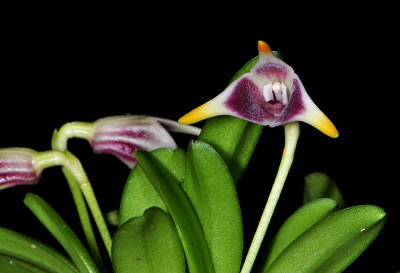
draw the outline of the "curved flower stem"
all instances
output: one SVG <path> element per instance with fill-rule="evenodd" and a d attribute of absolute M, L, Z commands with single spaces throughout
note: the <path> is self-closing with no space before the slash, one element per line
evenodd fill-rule
<path fill-rule="evenodd" d="M 293 122 L 284 126 L 285 132 L 285 147 L 282 156 L 280 166 L 264 210 L 252 242 L 242 268 L 241 273 L 249 273 L 251 270 L 255 260 L 269 224 L 273 214 L 282 190 L 293 161 L 295 151 L 300 131 L 300 127 L 299 122 Z"/>
<path fill-rule="evenodd" d="M 76 194 L 78 185 L 85 198 L 94 219 L 109 255 L 111 256 L 111 243 L 112 241 L 106 224 L 90 183 L 80 162 L 74 155 L 67 151 L 63 152 L 52 150 L 51 151 L 38 153 L 35 163 L 39 171 L 40 171 L 48 167 L 59 165 L 63 166 L 74 179 L 68 181 L 69 185 L 74 184 L 71 189 L 75 198 L 81 198 Z M 78 200 L 77 208 L 79 206 L 78 210 L 84 217 L 83 204 L 81 200 Z"/>
<path fill-rule="evenodd" d="M 91 253 L 95 261 L 99 268 L 105 271 L 101 256 L 89 216 L 85 202 L 83 198 L 81 190 L 78 183 L 75 179 L 73 175 L 69 172 L 67 168 L 63 167 L 62 169 L 65 177 L 69 185 L 74 201 L 76 205 L 79 216 L 84 233 Z M 93 125 L 89 123 L 85 122 L 72 122 L 64 124 L 59 131 L 55 130 L 53 134 L 52 143 L 52 149 L 63 152 L 67 149 L 67 142 L 70 137 L 78 137 L 87 139 L 90 134 L 90 131 Z"/>
<path fill-rule="evenodd" d="M 70 122 L 65 124 L 57 131 L 57 130 L 54 131 L 52 141 L 52 147 L 54 150 L 63 151 L 67 150 L 67 140 L 73 137 L 85 139 L 89 139 L 91 131 L 93 127 L 93 124 L 88 122 Z"/>
<path fill-rule="evenodd" d="M 79 160 L 72 154 L 67 151 L 65 153 L 67 159 L 64 165 L 65 168 L 71 173 L 78 183 L 88 205 L 97 226 L 106 248 L 109 255 L 111 256 L 111 246 L 112 240 L 105 221 L 90 183 L 87 177 Z"/>
<path fill-rule="evenodd" d="M 100 252 L 95 236 L 90 219 L 86 204 L 78 183 L 70 172 L 64 167 L 62 167 L 62 170 L 70 188 L 73 198 L 75 204 L 77 209 L 80 220 L 85 237 L 91 254 L 97 266 L 101 272 L 106 272 L 101 256 Z"/>

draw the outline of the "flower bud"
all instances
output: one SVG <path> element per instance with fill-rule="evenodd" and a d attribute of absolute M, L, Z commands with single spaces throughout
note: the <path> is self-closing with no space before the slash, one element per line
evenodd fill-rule
<path fill-rule="evenodd" d="M 92 123 L 84 122 L 71 122 L 64 125 L 55 134 L 53 138 L 53 149 L 63 151 L 67 150 L 67 142 L 69 138 L 75 137 L 87 139 L 91 145 L 95 153 L 111 154 L 115 156 L 125 163 L 128 167 L 133 168 L 137 161 L 134 156 L 134 152 L 139 149 L 150 151 L 159 148 L 165 147 L 174 149 L 178 147 L 169 132 L 175 132 L 186 133 L 194 135 L 199 135 L 200 129 L 194 126 L 182 125 L 175 121 L 147 116 L 126 115 L 124 116 L 114 116 L 100 119 Z"/>
<path fill-rule="evenodd" d="M 175 149 L 177 146 L 174 140 L 165 128 L 153 118 L 141 116 L 115 116 L 117 117 L 112 117 L 100 119 L 94 123 L 89 139 L 89 141 L 95 153 L 103 153 L 115 155 L 118 158 L 131 168 L 136 164 L 136 160 L 134 156 L 134 152 L 139 149 L 150 151 L 158 148 L 165 147 Z"/>
<path fill-rule="evenodd" d="M 40 180 L 41 169 L 35 166 L 35 159 L 37 152 L 29 149 L 21 148 L 4 148 L 0 150 L 0 190 L 3 189 L 19 185 L 30 185 L 35 184 Z"/>

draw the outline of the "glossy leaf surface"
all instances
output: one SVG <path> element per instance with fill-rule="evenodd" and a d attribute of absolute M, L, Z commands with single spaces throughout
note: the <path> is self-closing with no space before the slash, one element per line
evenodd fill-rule
<path fill-rule="evenodd" d="M 305 177 L 305 181 L 303 199 L 303 204 L 320 198 L 329 198 L 335 200 L 338 204 L 340 209 L 345 208 L 345 203 L 342 195 L 338 187 L 334 181 L 326 174 L 321 172 L 315 172 L 311 173 Z"/>
<path fill-rule="evenodd" d="M 38 273 L 47 273 L 50 271 L 47 271 L 37 266 L 24 261 L 18 259 L 0 255 L 0 272 L 5 273 L 29 273 L 33 272 Z"/>
<path fill-rule="evenodd" d="M 207 241 L 211 256 L 214 264 L 215 272 L 222 273 L 226 273 L 239 272 L 242 258 L 243 244 L 243 230 L 241 214 L 239 203 L 234 183 L 227 167 L 224 161 L 210 145 L 201 141 L 196 141 L 189 144 L 187 155 L 187 164 L 185 178 L 183 183 L 183 187 L 197 214 Z"/>
<path fill-rule="evenodd" d="M 189 200 L 184 192 L 181 188 L 179 182 L 176 178 L 155 156 L 148 152 L 142 151 L 137 151 L 135 155 L 141 167 L 151 183 L 164 202 L 175 224 L 183 246 L 186 257 L 189 272 L 194 273 L 201 273 L 205 272 L 210 273 L 214 272 L 213 266 L 206 240 L 203 233 L 200 223 L 194 210 Z"/>
<path fill-rule="evenodd" d="M 70 260 L 60 253 L 52 248 L 36 240 L 17 232 L 0 227 L 0 272 L 7 272 L 6 270 L 10 270 L 14 269 L 18 272 L 25 272 L 22 270 L 28 270 L 22 264 L 26 263 L 32 266 L 48 272 L 52 272 L 56 273 L 61 272 L 70 273 L 74 273 L 78 272 L 76 268 Z M 15 267 L 10 267 L 11 263 L 15 263 Z M 8 271 L 13 273 L 14 271 Z"/>
<path fill-rule="evenodd" d="M 327 199 L 318 199 L 304 205 L 294 212 L 284 223 L 280 228 L 270 243 L 266 251 L 266 255 L 263 255 L 262 261 L 259 267 L 261 271 L 271 265 L 274 260 L 278 257 L 285 248 L 304 232 L 309 228 L 327 216 L 337 211 L 338 204 L 334 200 L 325 198 Z"/>
<path fill-rule="evenodd" d="M 152 207 L 158 207 L 166 211 L 168 211 L 163 201 L 154 188 L 140 166 L 136 165 L 131 172 L 127 180 L 121 200 L 119 215 L 119 226 L 131 218 L 143 215 L 144 211 Z M 151 152 L 169 171 L 177 181 L 182 182 L 185 170 L 186 160 L 186 152 L 182 149 L 173 150 L 168 148 L 161 148 Z"/>
<path fill-rule="evenodd" d="M 207 119 L 198 139 L 211 145 L 221 156 L 230 170 L 233 179 L 236 185 L 238 183 L 249 161 L 260 136 L 263 126 L 230 116 L 219 116 Z M 236 74 L 231 81 L 232 82 L 244 74 L 250 72 L 251 68 L 258 62 L 258 56 L 257 56 L 244 65 Z"/>
<path fill-rule="evenodd" d="M 88 272 L 99 272 L 92 258 L 82 243 L 72 230 L 58 214 L 40 197 L 32 193 L 28 193 L 24 200 L 25 205 L 30 209 L 39 220 L 57 240 L 68 254 L 80 273 Z"/>
<path fill-rule="evenodd" d="M 357 258 L 369 245 L 374 240 L 381 230 L 385 222 L 386 216 L 385 212 L 379 207 L 368 205 L 361 205 L 342 210 L 327 217 L 317 223 L 307 230 L 287 247 L 264 272 L 272 272 L 276 273 L 283 272 L 341 272 Z"/>
<path fill-rule="evenodd" d="M 116 273 L 123 273 L 127 272 L 144 273 L 162 272 L 185 273 L 185 259 L 181 243 L 174 224 L 169 215 L 159 208 L 154 207 L 145 211 L 143 216 L 132 218 L 119 227 L 114 236 L 112 248 L 112 257 L 113 267 Z"/>

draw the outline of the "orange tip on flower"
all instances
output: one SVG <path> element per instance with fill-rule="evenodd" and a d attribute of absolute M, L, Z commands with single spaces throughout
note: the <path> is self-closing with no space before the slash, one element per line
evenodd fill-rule
<path fill-rule="evenodd" d="M 271 53 L 271 49 L 269 45 L 263 41 L 258 41 L 258 46 L 259 54 L 267 54 Z"/>

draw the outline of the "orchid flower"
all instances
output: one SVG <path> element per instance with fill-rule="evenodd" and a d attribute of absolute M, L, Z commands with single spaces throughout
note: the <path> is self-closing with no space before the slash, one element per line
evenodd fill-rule
<path fill-rule="evenodd" d="M 266 126 L 273 127 L 286 124 L 295 121 L 302 121 L 311 125 L 330 137 L 338 137 L 338 131 L 332 123 L 318 107 L 314 103 L 306 92 L 301 80 L 291 67 L 273 54 L 268 44 L 262 41 L 258 41 L 259 59 L 250 72 L 243 75 L 231 83 L 223 92 L 213 99 L 193 110 L 178 120 L 183 124 L 191 124 L 213 116 L 224 115 L 229 115 L 241 118 L 251 122 Z"/>
<path fill-rule="evenodd" d="M 99 119 L 93 123 L 85 122 L 73 122 L 67 123 L 61 127 L 59 131 L 54 134 L 53 139 L 53 149 L 63 151 L 67 150 L 67 143 L 68 139 L 73 137 L 82 138 L 88 140 L 95 153 L 99 153 L 111 154 L 117 157 L 129 167 L 133 168 L 137 162 L 134 156 L 134 152 L 138 149 L 142 149 L 148 151 L 163 147 L 175 149 L 177 146 L 174 140 L 168 132 L 175 132 L 186 133 L 194 135 L 199 135 L 200 129 L 193 126 L 183 125 L 171 120 L 146 116 L 126 115 L 124 116 L 115 116 Z"/>

